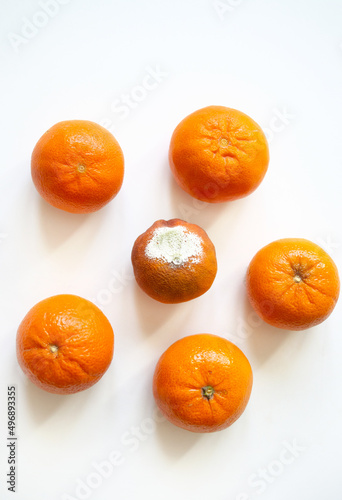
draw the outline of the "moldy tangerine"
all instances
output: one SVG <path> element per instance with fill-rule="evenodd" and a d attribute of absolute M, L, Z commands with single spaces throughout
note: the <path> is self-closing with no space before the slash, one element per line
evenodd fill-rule
<path fill-rule="evenodd" d="M 142 290 L 154 299 L 164 303 L 175 303 L 184 302 L 195 298 L 203 294 L 211 287 L 217 272 L 217 265 L 215 249 L 213 244 L 205 231 L 198 226 L 178 219 L 166 220 L 158 220 L 145 232 L 136 239 L 132 251 L 132 261 L 135 278 Z"/>

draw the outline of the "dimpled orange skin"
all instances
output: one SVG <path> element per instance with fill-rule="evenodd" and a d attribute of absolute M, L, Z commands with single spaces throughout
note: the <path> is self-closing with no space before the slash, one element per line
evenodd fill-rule
<path fill-rule="evenodd" d="M 94 304 L 87 300 L 74 295 L 58 295 L 46 299 L 38 303 L 29 311 L 21 323 L 17 333 L 17 356 L 19 364 L 24 372 L 33 383 L 42 389 L 51 393 L 62 394 L 72 394 L 86 389 L 98 382 L 110 365 L 113 356 L 114 342 L 113 330 L 107 318 Z"/>
<path fill-rule="evenodd" d="M 303 330 L 319 324 L 325 320 L 333 311 L 339 296 L 340 285 L 338 271 L 333 261 L 327 253 L 317 245 L 309 240 L 297 238 L 289 238 L 275 241 L 259 250 L 252 260 L 248 268 L 246 281 L 248 297 L 253 307 L 261 318 L 269 324 L 279 328 L 291 330 Z"/>
<path fill-rule="evenodd" d="M 157 301 L 164 303 L 173 304 L 188 301 L 198 297 L 206 292 L 211 286 L 215 278 L 217 271 L 217 265 L 215 248 L 213 244 L 205 231 L 197 225 L 189 223 L 179 219 L 172 219 L 168 221 L 162 220 L 156 221 L 149 229 L 138 237 L 135 242 L 132 251 L 132 261 L 135 278 L 137 283 L 144 292 Z M 167 262 L 157 259 L 150 259 L 145 254 L 145 250 L 147 245 L 151 239 L 155 230 L 161 227 L 172 227 L 182 226 L 199 236 L 202 241 L 203 255 L 199 262 L 189 262 L 179 266 L 175 266 Z"/>
<path fill-rule="evenodd" d="M 182 189 L 192 196 L 200 200 L 212 203 L 231 201 L 249 195 L 259 186 L 267 171 L 269 160 L 269 152 L 266 138 L 260 126 L 247 115 L 237 110 L 221 106 L 208 106 L 194 112 L 181 121 L 173 133 L 169 150 L 169 163 L 175 179 Z"/>
<path fill-rule="evenodd" d="M 156 367 L 153 380 L 153 394 L 158 407 L 167 419 L 175 425 L 192 432 L 205 433 L 222 430 L 233 424 L 241 415 L 245 409 L 250 397 L 253 380 L 252 370 L 249 361 L 243 353 L 237 346 L 225 339 L 215 335 L 207 334 L 199 334 L 185 337 L 171 345 L 160 358 Z"/>
<path fill-rule="evenodd" d="M 116 196 L 122 185 L 124 173 L 124 159 L 122 151 L 117 141 L 109 131 L 94 122 L 82 120 L 71 120 L 57 123 L 43 134 L 33 150 L 31 162 L 31 172 L 33 181 L 37 190 L 46 201 L 53 206 L 71 213 L 90 213 L 100 209 Z"/>

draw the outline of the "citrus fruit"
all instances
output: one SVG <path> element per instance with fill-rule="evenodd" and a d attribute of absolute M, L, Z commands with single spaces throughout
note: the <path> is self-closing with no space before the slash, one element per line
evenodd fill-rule
<path fill-rule="evenodd" d="M 252 388 L 253 378 L 251 367 L 246 357 L 238 347 L 229 341 L 219 336 L 208 334 L 198 334 L 185 337 L 171 345 L 160 358 L 157 364 L 153 379 L 153 392 L 156 403 L 160 410 L 168 420 L 177 426 L 190 431 L 203 433 L 223 430 L 235 422 L 244 411 L 248 402 Z"/>
<path fill-rule="evenodd" d="M 17 334 L 17 356 L 19 364 L 24 372 L 32 382 L 42 389 L 52 393 L 63 394 L 69 394 L 78 392 L 88 388 L 98 382 L 110 365 L 113 356 L 114 336 L 112 328 L 107 318 L 94 304 L 87 300 L 74 295 L 57 295 L 41 301 L 30 310 L 20 324 Z"/>
<path fill-rule="evenodd" d="M 178 184 L 190 195 L 200 200 L 212 203 L 224 202 L 237 199 L 250 194 L 258 187 L 264 177 L 268 167 L 269 159 L 269 152 L 266 138 L 260 126 L 247 115 L 240 111 L 222 106 L 208 106 L 194 112 L 182 120 L 176 128 L 172 136 L 169 151 L 169 160 L 171 169 Z"/>
<path fill-rule="evenodd" d="M 321 248 L 309 240 L 297 238 L 278 239 L 259 250 L 250 263 L 247 273 L 247 291 L 250 302 L 260 317 L 269 324 L 281 328 L 291 330 L 302 330 L 319 324 L 327 318 L 335 307 L 339 294 L 339 278 L 337 269 L 331 257 Z"/>
<path fill-rule="evenodd" d="M 211 287 L 217 272 L 217 265 L 215 247 L 204 230 L 198 226 L 179 219 L 173 219 L 168 221 L 158 220 L 145 232 L 136 239 L 132 251 L 132 261 L 134 273 L 137 282 L 143 291 L 156 300 L 165 303 L 175 303 L 184 302 L 195 298 L 203 294 Z"/>
<path fill-rule="evenodd" d="M 109 131 L 94 122 L 82 120 L 71 120 L 57 123 L 44 133 L 33 150 L 31 162 L 31 172 L 33 181 L 40 195 L 50 204 L 65 211 L 75 213 L 87 213 L 97 211 L 115 197 L 122 185 L 124 172 L 124 159 L 122 151 L 117 141 Z"/>

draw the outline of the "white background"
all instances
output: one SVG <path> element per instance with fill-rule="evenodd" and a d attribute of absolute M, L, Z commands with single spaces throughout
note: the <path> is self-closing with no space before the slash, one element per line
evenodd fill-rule
<path fill-rule="evenodd" d="M 341 375 L 341 310 L 339 306 L 324 324 L 304 332 L 285 332 L 258 322 L 246 300 L 244 278 L 247 265 L 257 250 L 274 239 L 285 237 L 306 237 L 325 247 L 341 269 L 342 251 L 341 213 L 342 7 L 340 0 L 222 0 L 221 7 L 212 0 L 136 0 L 114 1 L 66 0 L 53 16 L 43 15 L 39 0 L 1 1 L 1 80 L 0 251 L 1 287 L 0 308 L 0 499 L 35 500 L 113 499 L 190 500 L 269 500 L 340 498 L 342 492 Z M 155 409 L 150 384 L 157 359 L 172 342 L 186 335 L 203 332 L 221 335 L 235 342 L 250 359 L 255 379 L 251 400 L 243 416 L 228 430 L 208 435 L 191 434 L 164 421 L 153 429 L 150 419 Z M 177 123 L 190 112 L 212 103 L 244 110 L 266 130 L 270 144 L 271 159 L 268 173 L 256 192 L 244 200 L 218 205 L 198 204 L 176 185 L 170 174 L 167 158 L 169 139 Z M 84 392 L 67 397 L 48 394 L 29 383 L 19 369 L 15 357 L 15 333 L 22 318 L 37 301 L 57 293 L 74 293 L 94 300 L 109 318 L 115 331 L 115 351 L 112 365 L 99 384 Z M 54 122 L 77 118 L 106 123 L 123 147 L 126 165 L 125 180 L 118 197 L 100 212 L 88 215 L 72 215 L 48 206 L 36 193 L 30 177 L 30 155 L 37 140 Z M 216 246 L 219 271 L 211 290 L 196 300 L 180 305 L 162 305 L 144 295 L 131 278 L 130 254 L 134 239 L 158 219 L 182 218 L 203 226 Z M 7 492 L 6 407 L 7 385 L 17 384 L 18 477 L 16 495 Z M 94 463 L 104 462 L 114 450 L 119 452 L 123 462 L 98 484 Z M 149 70 L 159 67 L 163 74 L 153 90 L 138 90 Z M 143 97 L 124 115 L 116 109 L 123 94 Z M 29 39 L 14 38 L 27 30 L 27 21 L 45 25 L 32 31 Z M 295 440 L 300 450 L 288 455 L 284 466 L 278 460 Z M 90 491 L 76 491 L 82 481 L 92 484 Z M 266 468 L 268 479 L 258 479 Z"/>

